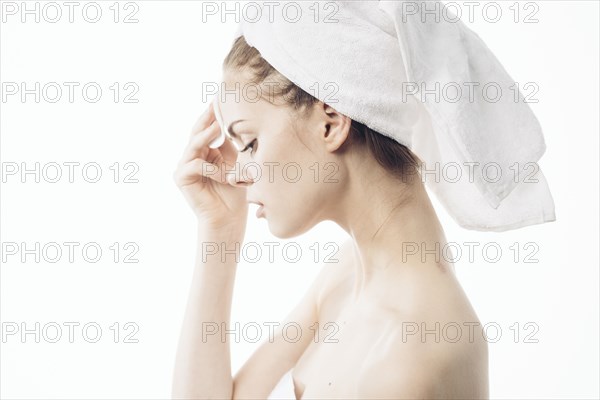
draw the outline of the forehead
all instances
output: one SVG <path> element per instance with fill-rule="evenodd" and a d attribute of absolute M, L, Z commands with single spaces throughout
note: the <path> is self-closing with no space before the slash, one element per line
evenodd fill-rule
<path fill-rule="evenodd" d="M 253 120 L 267 112 L 266 108 L 263 101 L 247 95 L 242 92 L 236 90 L 226 91 L 221 90 L 218 94 L 217 102 L 221 113 L 221 117 L 225 126 L 229 126 L 233 122 L 237 120 Z"/>
<path fill-rule="evenodd" d="M 252 82 L 254 76 L 247 69 L 239 70 L 224 69 L 223 74 L 223 81 L 219 86 L 218 100 L 223 123 L 227 127 L 232 123 L 239 120 L 247 121 L 239 125 L 243 127 L 263 129 L 267 126 L 280 126 L 290 123 L 291 111 L 285 100 L 277 95 L 281 91 L 282 83 L 276 81 L 272 78 L 268 78 L 259 85 Z"/>
<path fill-rule="evenodd" d="M 258 120 L 267 115 L 271 117 L 282 112 L 285 113 L 285 107 L 272 104 L 274 98 L 277 105 L 277 102 L 273 95 L 273 89 L 259 85 L 237 81 L 226 80 L 221 84 L 217 101 L 220 109 L 224 124 L 228 125 L 237 120 Z"/>

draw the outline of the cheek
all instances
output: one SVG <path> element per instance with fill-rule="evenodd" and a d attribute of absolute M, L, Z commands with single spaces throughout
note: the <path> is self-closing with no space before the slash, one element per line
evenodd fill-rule
<path fill-rule="evenodd" d="M 315 154 L 302 143 L 292 134 L 282 134 L 271 136 L 275 139 L 260 146 L 255 161 L 260 165 L 263 176 L 259 191 L 266 195 L 265 200 L 275 202 L 272 206 L 280 210 L 288 210 L 292 207 L 299 211 L 308 206 L 312 208 L 317 201 L 322 201 L 320 191 L 324 190 L 329 191 L 328 186 L 334 185 L 326 181 L 336 180 L 335 171 L 332 165 L 327 165 L 323 160 L 318 160 Z"/>
<path fill-rule="evenodd" d="M 266 181 L 270 185 L 278 186 L 278 190 L 294 192 L 298 191 L 300 186 L 303 188 L 315 182 L 316 176 L 319 172 L 316 166 L 317 163 L 311 153 L 298 148 L 298 145 L 294 143 L 278 143 L 271 146 L 263 146 L 264 151 L 260 156 L 260 161 L 257 160 L 262 167 L 262 172 L 265 173 Z"/>
<path fill-rule="evenodd" d="M 268 189 L 269 195 L 266 199 L 268 203 L 266 209 L 266 217 L 272 234 L 280 238 L 290 238 L 303 234 L 319 223 L 324 212 L 330 206 L 328 202 L 334 201 L 337 197 L 334 192 L 336 185 L 331 183 L 324 183 L 321 176 L 321 182 L 315 179 L 316 168 L 302 171 L 302 176 L 299 180 L 296 175 L 300 170 L 296 167 L 288 167 L 286 175 L 285 168 L 281 170 L 274 182 Z"/>
<path fill-rule="evenodd" d="M 302 234 L 311 229 L 316 223 L 316 206 L 312 202 L 307 200 L 301 192 L 299 188 L 297 193 L 291 191 L 283 192 L 279 192 L 273 202 L 273 206 L 267 208 L 266 217 L 271 231 L 276 237 L 283 238 L 291 238 Z"/>
<path fill-rule="evenodd" d="M 277 201 L 276 207 L 281 213 L 282 217 L 293 220 L 299 217 L 306 220 L 310 215 L 314 215 L 315 210 L 324 207 L 328 197 L 329 188 L 326 184 L 315 182 L 315 176 L 313 171 L 309 170 L 301 170 L 296 166 L 288 168 L 280 177 L 280 180 L 273 189 Z M 302 176 L 298 175 L 302 172 Z"/>

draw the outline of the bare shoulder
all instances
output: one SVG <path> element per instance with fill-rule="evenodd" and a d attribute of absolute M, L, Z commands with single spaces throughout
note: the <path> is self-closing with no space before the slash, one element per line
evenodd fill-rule
<path fill-rule="evenodd" d="M 456 315 L 450 317 L 436 313 L 425 315 L 415 313 L 394 318 L 394 322 L 378 344 L 367 357 L 360 373 L 359 394 L 380 398 L 488 398 L 488 347 L 478 320 L 474 321 L 467 314 L 463 318 Z"/>
<path fill-rule="evenodd" d="M 386 307 L 383 315 L 388 323 L 382 330 L 381 336 L 365 360 L 360 375 L 360 393 L 379 398 L 488 398 L 488 347 L 480 321 L 458 282 L 446 274 L 433 273 L 417 275 L 403 283 L 398 295 L 391 296 L 395 306 Z"/>
<path fill-rule="evenodd" d="M 363 365 L 357 387 L 358 396 L 386 399 L 445 398 L 449 399 L 468 398 L 488 398 L 488 360 L 487 347 L 479 343 L 460 340 L 454 343 L 443 338 L 436 344 L 432 328 L 430 335 L 431 341 L 423 340 L 420 332 L 411 339 L 407 339 L 406 334 L 392 335 L 386 345 L 371 353 Z"/>

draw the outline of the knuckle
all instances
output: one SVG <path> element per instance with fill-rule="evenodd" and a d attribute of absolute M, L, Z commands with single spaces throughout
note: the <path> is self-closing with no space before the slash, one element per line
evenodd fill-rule
<path fill-rule="evenodd" d="M 204 163 L 202 159 L 197 158 L 193 160 L 192 160 L 190 164 L 194 169 L 200 169 Z"/>
<path fill-rule="evenodd" d="M 190 142 L 190 146 L 195 149 L 196 149 L 202 146 L 203 142 L 202 137 L 201 135 L 197 135 L 193 137 Z"/>

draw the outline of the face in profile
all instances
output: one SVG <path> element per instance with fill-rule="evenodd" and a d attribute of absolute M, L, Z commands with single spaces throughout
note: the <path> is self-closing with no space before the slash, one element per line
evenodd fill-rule
<path fill-rule="evenodd" d="M 280 238 L 288 238 L 300 235 L 324 219 L 330 204 L 335 203 L 343 179 L 340 175 L 338 157 L 333 155 L 324 141 L 327 123 L 319 109 L 324 104 L 320 102 L 314 106 L 314 112 L 303 113 L 295 111 L 281 99 L 273 99 L 274 105 L 268 99 L 260 98 L 255 85 L 248 85 L 244 91 L 244 84 L 231 78 L 224 81 L 227 92 L 222 89 L 219 95 L 219 105 L 225 128 L 229 129 L 235 145 L 239 150 L 237 162 L 237 180 L 247 183 L 247 200 L 263 204 L 264 216 L 268 222 L 271 233 Z"/>

